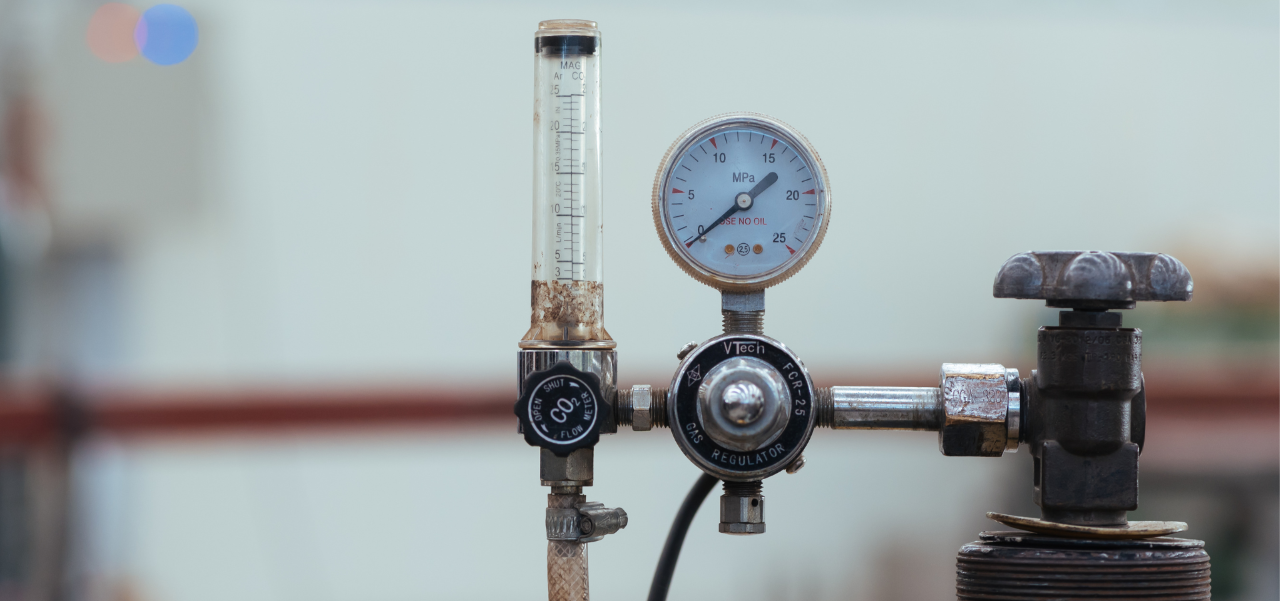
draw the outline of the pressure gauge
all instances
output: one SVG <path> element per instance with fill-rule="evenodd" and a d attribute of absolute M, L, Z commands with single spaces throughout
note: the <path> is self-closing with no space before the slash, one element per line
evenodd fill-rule
<path fill-rule="evenodd" d="M 820 245 L 830 218 L 831 201 L 825 170 L 815 150 L 801 134 L 778 120 L 754 113 L 731 113 L 707 119 L 688 130 L 670 147 L 656 176 L 651 205 L 657 230 L 673 260 L 698 281 L 724 291 L 743 292 L 761 290 L 785 280 L 802 268 Z"/>

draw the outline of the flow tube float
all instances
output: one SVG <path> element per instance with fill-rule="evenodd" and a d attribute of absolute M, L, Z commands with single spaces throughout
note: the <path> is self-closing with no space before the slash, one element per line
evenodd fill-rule
<path fill-rule="evenodd" d="M 616 344 L 603 327 L 603 229 L 599 62 L 601 37 L 595 22 L 580 20 L 542 21 L 535 36 L 533 223 L 531 302 L 531 327 L 520 342 L 520 348 L 614 348 Z"/>

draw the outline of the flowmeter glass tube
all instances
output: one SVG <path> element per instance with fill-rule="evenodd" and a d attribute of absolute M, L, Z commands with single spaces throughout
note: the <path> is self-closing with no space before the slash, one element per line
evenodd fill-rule
<path fill-rule="evenodd" d="M 527 349 L 548 346 L 609 347 L 615 346 L 603 326 L 603 294 L 602 261 L 603 239 L 599 65 L 600 35 L 594 21 L 558 20 L 541 22 L 535 37 L 535 78 L 532 279 L 531 327 L 520 344 Z"/>

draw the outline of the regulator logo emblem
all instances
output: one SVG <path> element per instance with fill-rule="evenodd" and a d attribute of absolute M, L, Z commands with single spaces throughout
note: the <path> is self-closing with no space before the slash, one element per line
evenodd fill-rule
<path fill-rule="evenodd" d="M 688 382 L 691 385 L 701 380 L 702 377 L 701 372 L 701 366 L 702 365 L 698 364 L 689 369 L 687 373 Z"/>

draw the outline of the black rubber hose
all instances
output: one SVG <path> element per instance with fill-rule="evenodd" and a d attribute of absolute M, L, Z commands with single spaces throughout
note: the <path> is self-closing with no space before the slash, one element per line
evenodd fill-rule
<path fill-rule="evenodd" d="M 700 506 L 718 481 L 715 477 L 703 473 L 695 483 L 684 500 L 675 517 L 656 568 L 647 601 L 665 601 L 668 593 L 678 558 L 690 525 Z"/>

